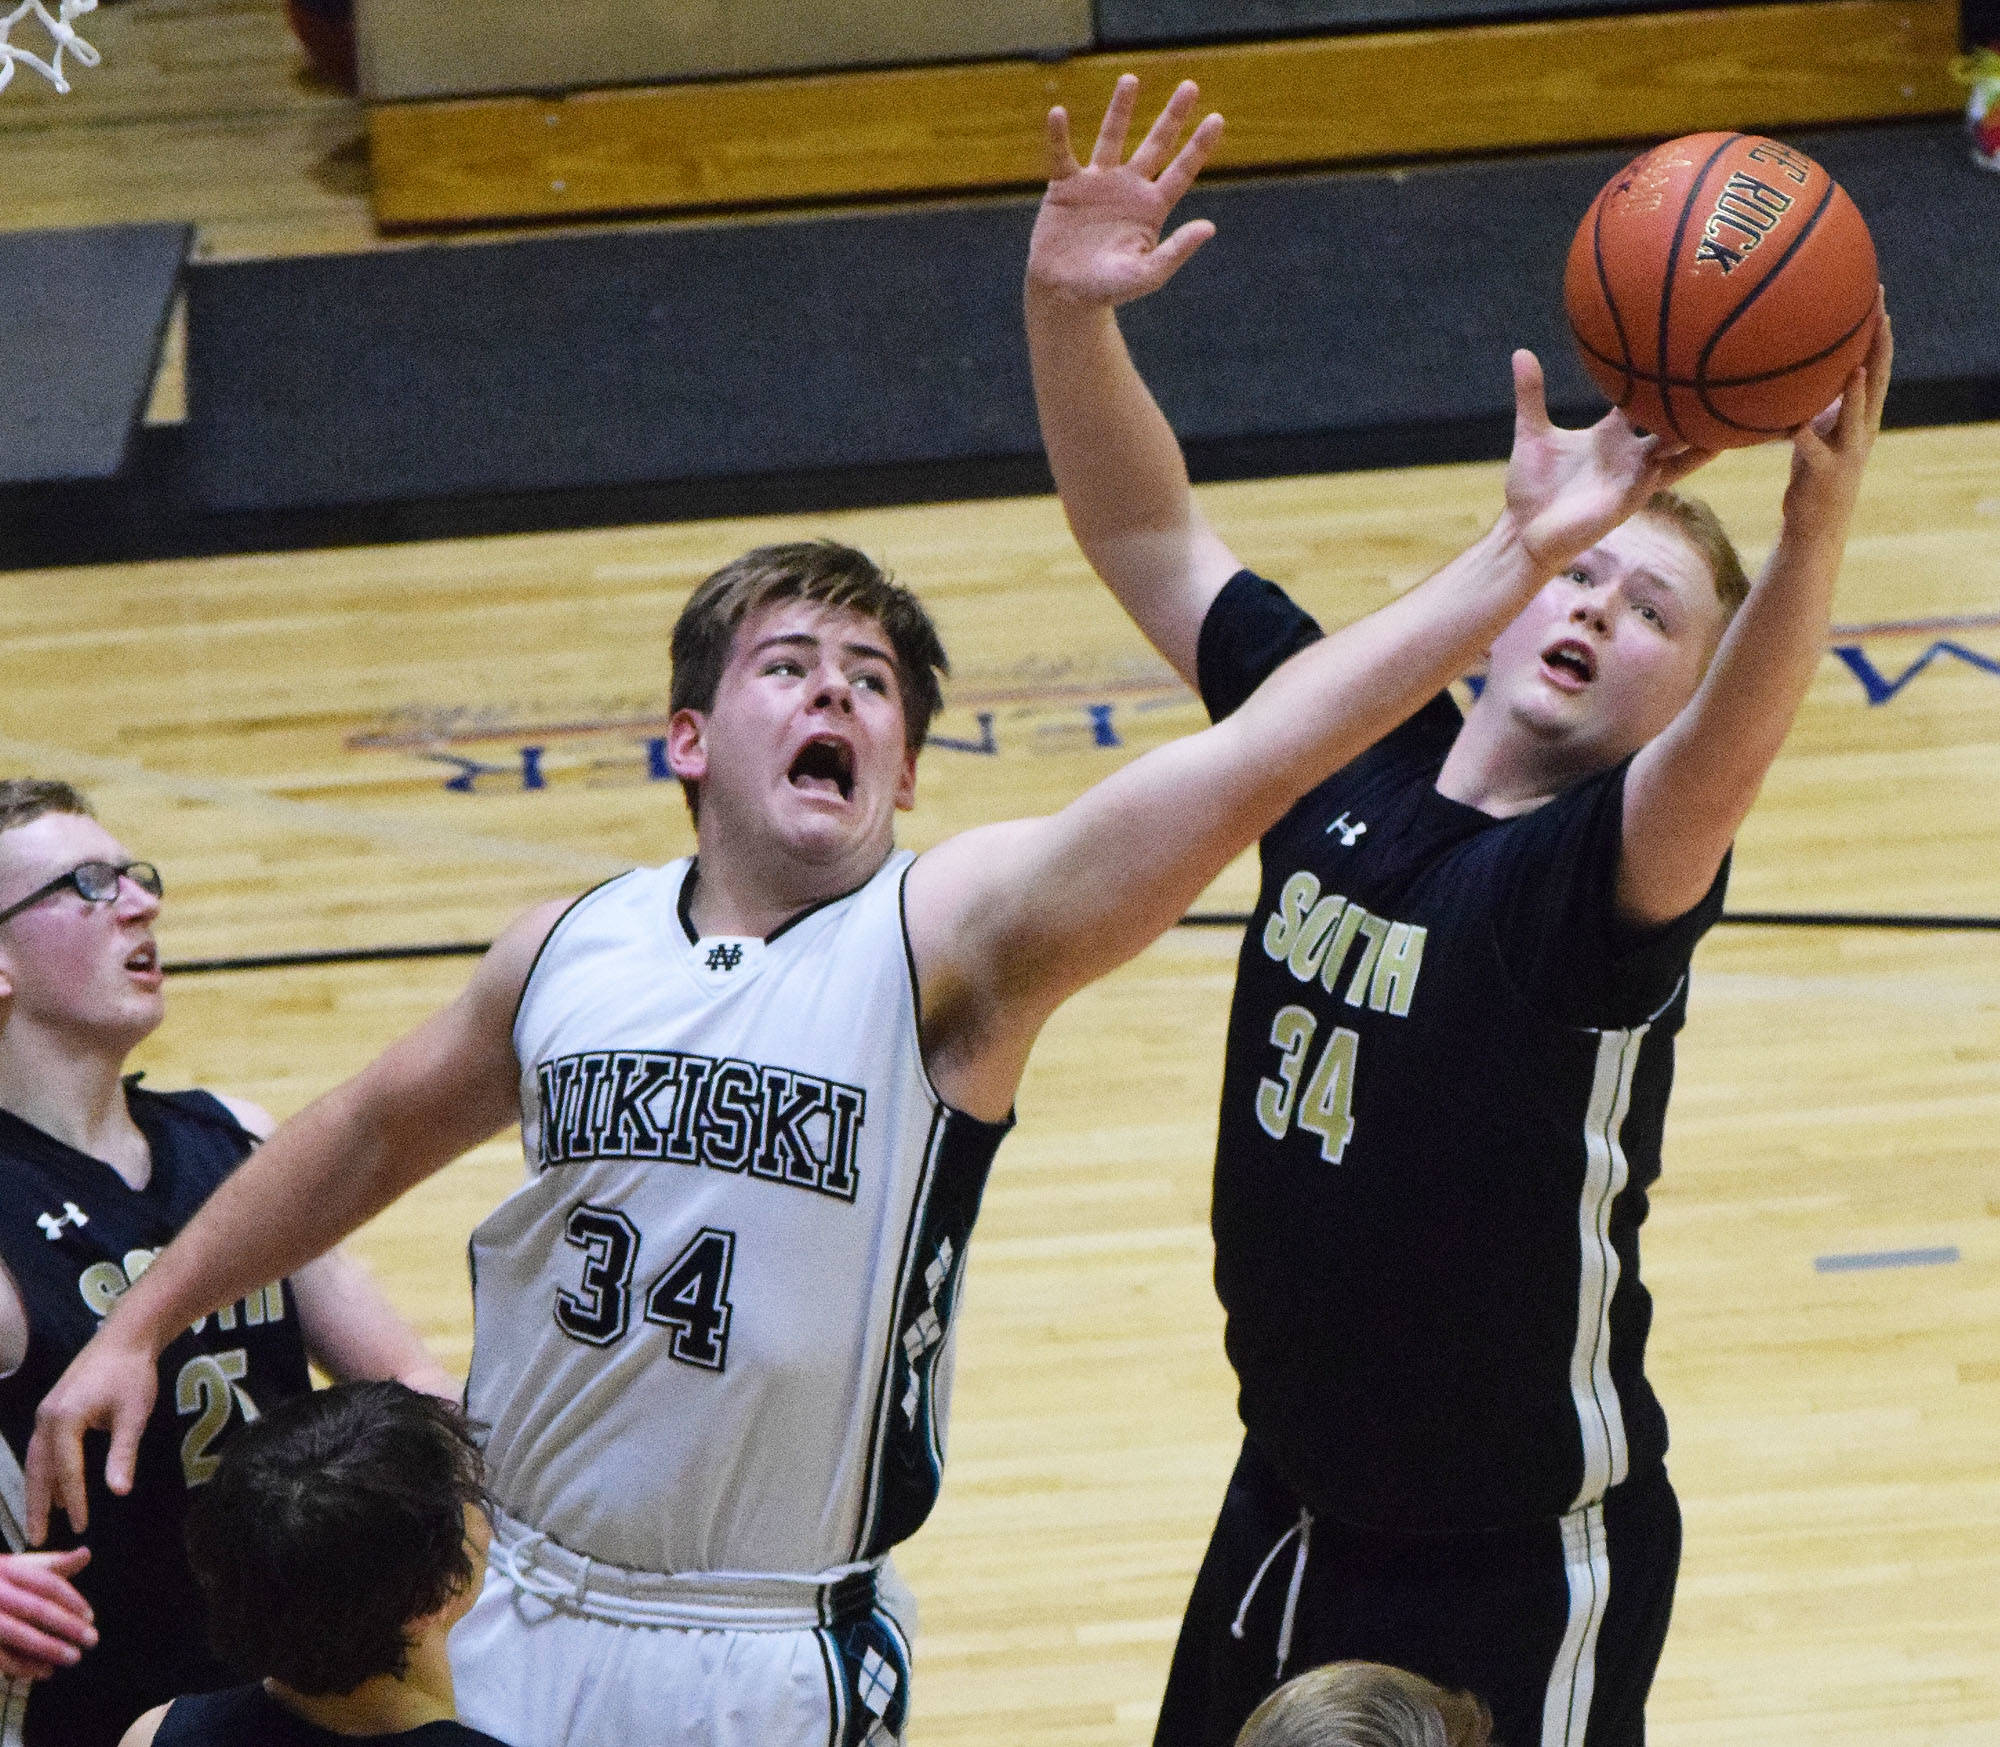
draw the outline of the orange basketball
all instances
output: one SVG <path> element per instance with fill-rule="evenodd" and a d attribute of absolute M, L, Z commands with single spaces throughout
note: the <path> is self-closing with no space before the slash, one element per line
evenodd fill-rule
<path fill-rule="evenodd" d="M 1637 426 L 1705 448 L 1744 447 L 1786 433 L 1825 410 L 1866 353 L 1874 331 L 1878 270 L 1868 227 L 1846 192 L 1812 158 L 1768 138 L 1734 133 L 1704 133 L 1672 140 L 1649 151 L 1615 175 L 1595 199 L 1576 232 L 1567 261 L 1564 302 L 1585 367 L 1602 390 Z"/>

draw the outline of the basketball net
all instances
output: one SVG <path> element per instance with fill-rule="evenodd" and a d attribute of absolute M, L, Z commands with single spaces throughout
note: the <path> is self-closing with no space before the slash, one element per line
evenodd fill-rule
<path fill-rule="evenodd" d="M 60 95 L 71 91 L 63 71 L 64 55 L 70 54 L 78 64 L 88 68 L 99 65 L 99 51 L 76 33 L 70 21 L 97 8 L 97 0 L 60 0 L 53 16 L 41 0 L 23 0 L 11 11 L 0 15 L 0 91 L 12 81 L 17 61 L 28 66 L 48 80 Z M 54 43 L 53 53 L 46 59 L 8 40 L 13 27 L 31 17 L 41 24 Z"/>

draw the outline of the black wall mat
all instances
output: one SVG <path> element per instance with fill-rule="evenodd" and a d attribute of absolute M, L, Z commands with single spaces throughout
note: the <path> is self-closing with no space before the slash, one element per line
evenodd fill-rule
<path fill-rule="evenodd" d="M 1750 0 L 1096 0 L 1098 46 L 1116 48 L 1334 33 L 1364 29 L 1411 27 L 1583 14 L 1674 10 L 1701 5 L 1754 3 Z"/>
<path fill-rule="evenodd" d="M 190 269 L 190 450 L 198 497 L 209 510 L 264 511 L 685 482 L 813 480 L 824 500 L 841 477 L 933 466 L 964 475 L 986 461 L 1016 467 L 1039 448 L 1020 333 L 1019 284 L 1033 202 L 1003 201 L 914 212 L 588 236 Z M 1549 365 L 1551 404 L 1576 414 L 1599 405 L 1574 361 L 1559 307 L 1562 260 L 1577 217 L 1626 153 L 1589 153 L 1211 185 L 1188 202 L 1221 232 L 1166 292 L 1127 311 L 1126 333 L 1201 472 L 1243 474 L 1504 453 L 1512 345 L 1532 345 Z M 1991 262 L 2000 257 L 2000 181 L 1969 166 L 1957 127 L 1922 124 L 1799 137 L 1849 187 L 1875 227 L 1899 336 L 1898 401 L 1905 417 L 1985 416 L 2000 369 Z"/>
<path fill-rule="evenodd" d="M 180 225 L 140 224 L 73 230 L 0 233 L 0 293 L 7 315 L 0 327 L 0 484 L 107 478 L 119 470 L 148 399 L 191 229 Z"/>

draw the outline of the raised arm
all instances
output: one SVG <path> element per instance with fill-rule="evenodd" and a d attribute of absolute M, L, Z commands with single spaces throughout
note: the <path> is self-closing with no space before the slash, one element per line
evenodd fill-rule
<path fill-rule="evenodd" d="M 1504 511 L 1489 533 L 1416 589 L 1293 656 L 1223 723 L 1138 758 L 1051 818 L 978 828 L 923 855 L 909 875 L 909 919 L 924 1007 L 926 1060 L 944 1096 L 976 1116 L 1004 1116 L 1036 1033 L 1055 1005 L 1165 932 L 1213 877 L 1309 790 L 1463 673 L 1540 586 L 1662 487 L 1684 476 L 1708 457 L 1637 437 L 1615 412 L 1586 431 L 1562 432 L 1547 422 L 1539 364 L 1526 351 L 1515 354 L 1516 436 Z"/>
<path fill-rule="evenodd" d="M 1066 113 L 1058 107 L 1048 115 L 1050 181 L 1031 240 L 1025 296 L 1029 348 L 1043 440 L 1071 528 L 1086 557 L 1162 655 L 1193 685 L 1196 639 L 1207 609 L 1238 563 L 1195 506 L 1178 441 L 1131 361 L 1116 323 L 1116 306 L 1159 289 L 1215 230 L 1206 219 L 1184 224 L 1162 240 L 1162 227 L 1222 134 L 1222 117 L 1208 115 L 1177 154 L 1174 147 L 1199 98 L 1194 83 L 1181 84 L 1128 162 L 1124 154 L 1139 82 L 1128 74 L 1118 82 L 1087 165 L 1072 154 Z"/>
<path fill-rule="evenodd" d="M 518 1115 L 517 1071 L 511 1037 L 514 1010 L 535 955 L 564 907 L 554 903 L 527 913 L 496 942 L 458 1000 L 398 1042 L 360 1074 L 315 1102 L 284 1125 L 225 1182 L 126 1295 L 42 1402 L 26 1462 L 28 1537 L 37 1544 L 45 1535 L 51 1503 L 59 1503 L 79 1533 L 88 1523 L 82 1436 L 91 1428 L 112 1434 L 105 1476 L 113 1493 L 129 1492 L 139 1440 L 155 1394 L 157 1357 L 180 1328 L 257 1286 L 297 1272 L 415 1183 L 506 1126 Z"/>
<path fill-rule="evenodd" d="M 1664 923 L 1688 911 L 1707 891 L 1787 734 L 1825 649 L 1835 586 L 1863 473 L 1879 428 L 1892 365 L 1894 338 L 1884 309 L 1868 357 L 1849 380 L 1830 430 L 1808 426 L 1795 433 L 1779 542 L 1726 631 L 1697 694 L 1666 729 L 1636 755 L 1625 785 L 1618 900 L 1621 913 L 1640 925 Z"/>

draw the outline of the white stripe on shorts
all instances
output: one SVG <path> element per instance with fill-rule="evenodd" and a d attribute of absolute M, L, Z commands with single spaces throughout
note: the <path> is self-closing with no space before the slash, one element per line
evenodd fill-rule
<path fill-rule="evenodd" d="M 1602 1504 L 1593 1504 L 1560 1519 L 1568 1603 L 1565 1632 L 1550 1675 L 1545 1697 L 1541 1747 L 1583 1747 L 1594 1690 L 1596 1648 L 1611 1585 Z"/>

